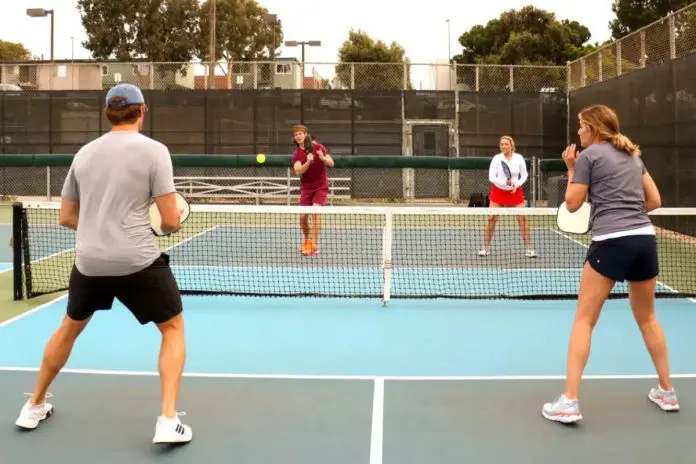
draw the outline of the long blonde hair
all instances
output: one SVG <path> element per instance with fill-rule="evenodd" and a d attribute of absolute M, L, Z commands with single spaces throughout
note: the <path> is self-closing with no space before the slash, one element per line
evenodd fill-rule
<path fill-rule="evenodd" d="M 503 141 L 504 140 L 508 140 L 511 145 L 512 154 L 513 153 L 515 153 L 516 148 L 514 139 L 510 136 L 506 135 L 504 135 L 499 139 L 499 143 Z"/>
<path fill-rule="evenodd" d="M 621 134 L 619 121 L 615 111 L 605 105 L 592 105 L 583 109 L 578 115 L 579 119 L 589 127 L 591 132 L 598 138 L 611 142 L 616 149 L 626 152 L 633 156 L 640 156 L 641 152 L 639 146 L 631 141 L 627 136 Z"/>

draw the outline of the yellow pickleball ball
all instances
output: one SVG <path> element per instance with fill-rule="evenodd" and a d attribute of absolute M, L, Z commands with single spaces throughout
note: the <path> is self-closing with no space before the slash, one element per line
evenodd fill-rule
<path fill-rule="evenodd" d="M 264 163 L 265 161 L 265 155 L 263 154 L 258 154 L 256 158 L 257 162 L 260 163 Z"/>

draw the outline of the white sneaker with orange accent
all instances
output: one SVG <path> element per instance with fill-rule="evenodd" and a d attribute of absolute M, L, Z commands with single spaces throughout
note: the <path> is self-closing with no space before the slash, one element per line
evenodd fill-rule
<path fill-rule="evenodd" d="M 542 411 L 542 416 L 549 420 L 568 424 L 569 423 L 574 423 L 583 419 L 580 411 L 578 399 L 572 400 L 568 399 L 565 395 L 561 395 L 551 403 L 544 404 Z"/>
<path fill-rule="evenodd" d="M 680 407 L 678 401 L 677 396 L 674 390 L 666 391 L 659 386 L 651 389 L 648 395 L 649 399 L 660 407 L 663 411 L 677 411 Z"/>

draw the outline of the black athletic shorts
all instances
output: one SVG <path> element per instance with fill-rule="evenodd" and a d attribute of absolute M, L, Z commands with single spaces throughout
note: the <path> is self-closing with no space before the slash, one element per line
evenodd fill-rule
<path fill-rule="evenodd" d="M 67 315 L 72 319 L 79 321 L 85 320 L 99 310 L 110 310 L 115 298 L 127 307 L 142 325 L 152 322 L 157 324 L 165 322 L 182 312 L 183 308 L 178 286 L 169 265 L 169 256 L 163 252 L 150 266 L 133 274 L 122 276 L 103 276 L 95 277 L 82 275 L 74 265 L 69 282 Z"/>
<path fill-rule="evenodd" d="M 620 282 L 626 281 L 633 282 L 645 281 L 658 276 L 659 270 L 658 257 L 656 239 L 655 235 L 633 235 L 598 241 L 593 241 L 588 251 L 586 259 L 594 270 L 608 278 Z"/>

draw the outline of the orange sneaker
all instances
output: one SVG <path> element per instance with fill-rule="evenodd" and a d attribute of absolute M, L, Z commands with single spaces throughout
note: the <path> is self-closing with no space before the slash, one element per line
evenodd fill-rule
<path fill-rule="evenodd" d="M 302 245 L 301 244 L 300 250 L 303 255 L 307 255 L 311 254 L 312 246 L 312 241 L 308 239 L 305 239 Z"/>
<path fill-rule="evenodd" d="M 302 254 L 307 256 L 315 254 L 317 251 L 317 246 L 312 240 L 308 239 L 306 240 L 305 240 L 301 248 L 301 252 Z"/>

